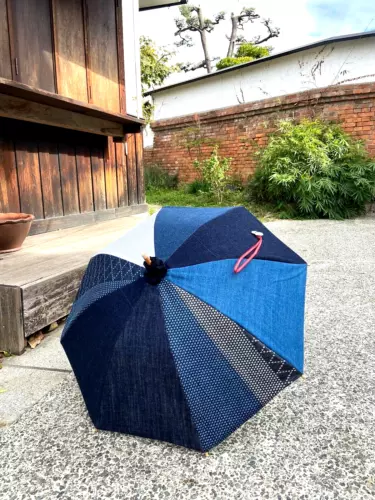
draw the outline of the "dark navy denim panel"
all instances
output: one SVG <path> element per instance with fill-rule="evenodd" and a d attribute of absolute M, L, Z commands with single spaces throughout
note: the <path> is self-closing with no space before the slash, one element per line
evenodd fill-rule
<path fill-rule="evenodd" d="M 108 293 L 103 289 L 100 298 L 96 299 L 88 308 L 84 308 L 81 314 L 77 311 L 74 318 L 64 330 L 61 342 L 71 364 L 90 415 L 95 424 L 101 419 L 99 408 L 101 389 L 106 374 L 111 365 L 111 360 L 113 348 L 127 321 L 130 317 L 134 306 L 141 296 L 146 281 L 142 278 L 122 289 L 117 289 Z M 84 296 L 89 298 L 90 290 Z M 113 290 L 110 286 L 107 290 Z"/>
<path fill-rule="evenodd" d="M 219 207 L 208 208 L 176 207 L 164 207 L 157 215 L 154 228 L 155 240 L 155 256 L 163 260 L 168 259 L 185 240 L 201 226 L 209 221 L 214 219 L 233 209 L 230 207 L 217 208 Z"/>
<path fill-rule="evenodd" d="M 192 422 L 191 416 L 172 355 L 165 327 L 158 288 L 145 283 L 144 291 L 127 320 L 123 322 L 120 314 L 118 327 L 120 332 L 112 354 L 101 396 L 100 419 L 96 425 L 102 429 L 121 432 L 170 442 L 187 447 L 200 450 L 201 446 L 196 430 Z"/>
<path fill-rule="evenodd" d="M 87 291 L 101 283 L 125 281 L 129 283 L 143 276 L 144 270 L 143 268 L 133 263 L 115 256 L 107 254 L 99 254 L 91 258 L 83 277 L 77 297 L 78 298 L 85 294 Z"/>
<path fill-rule="evenodd" d="M 187 239 L 167 261 L 167 265 L 172 268 L 188 266 L 218 260 L 238 258 L 258 241 L 251 231 L 259 231 L 264 234 L 262 246 L 255 259 L 277 261 L 296 264 L 305 263 L 301 258 L 274 235 L 255 217 L 243 207 L 236 207 L 217 218 L 204 224 Z"/>

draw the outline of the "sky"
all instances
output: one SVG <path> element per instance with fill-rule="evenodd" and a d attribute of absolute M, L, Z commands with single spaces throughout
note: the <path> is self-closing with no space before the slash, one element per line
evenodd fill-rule
<path fill-rule="evenodd" d="M 230 12 L 239 13 L 243 7 L 254 7 L 261 18 L 270 18 L 275 26 L 279 27 L 281 31 L 280 36 L 269 41 L 266 45 L 272 45 L 275 53 L 327 38 L 347 34 L 375 30 L 375 11 L 374 0 L 239 0 L 189 0 L 190 4 L 200 5 L 207 18 L 220 11 L 227 11 L 226 20 L 221 22 L 208 37 L 209 49 L 212 57 L 225 57 L 228 45 L 226 35 L 230 34 Z M 175 51 L 174 62 L 196 62 L 202 59 L 202 50 L 198 34 L 193 34 L 195 45 L 191 48 L 177 48 L 174 43 L 178 38 L 173 35 L 176 30 L 174 19 L 179 16 L 179 7 L 171 7 L 141 12 L 141 34 L 149 37 L 155 41 L 158 46 L 164 46 L 171 50 Z M 205 74 L 205 70 L 198 70 L 193 72 L 172 74 L 164 85 L 173 83 Z M 264 32 L 260 23 L 256 22 L 252 24 L 248 23 L 243 34 L 250 39 L 255 35 L 260 35 Z"/>

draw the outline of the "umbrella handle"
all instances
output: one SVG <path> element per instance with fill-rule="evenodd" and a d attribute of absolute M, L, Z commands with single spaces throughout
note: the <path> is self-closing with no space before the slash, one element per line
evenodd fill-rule
<path fill-rule="evenodd" d="M 257 242 L 242 255 L 237 261 L 234 267 L 234 273 L 238 273 L 242 271 L 255 257 L 258 253 L 261 247 L 263 240 L 263 233 L 256 231 L 251 232 L 257 237 Z"/>

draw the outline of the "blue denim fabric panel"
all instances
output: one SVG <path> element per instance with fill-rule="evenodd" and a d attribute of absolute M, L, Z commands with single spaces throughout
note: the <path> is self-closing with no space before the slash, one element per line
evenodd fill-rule
<path fill-rule="evenodd" d="M 258 239 L 250 232 L 254 230 L 263 232 L 264 236 L 262 245 L 256 259 L 286 262 L 299 264 L 305 262 L 296 253 L 289 248 L 274 235 L 259 221 L 243 207 L 237 207 L 227 212 L 218 218 L 208 222 L 194 232 L 167 261 L 168 266 L 172 268 L 194 265 L 206 262 L 227 259 L 239 258 L 242 254 L 256 243 Z"/>
<path fill-rule="evenodd" d="M 204 330 L 245 383 L 261 404 L 263 406 L 285 387 L 301 376 L 297 370 L 269 349 L 249 332 L 211 306 L 179 287 L 171 283 L 171 285 Z"/>
<path fill-rule="evenodd" d="M 231 207 L 227 208 L 200 208 L 178 207 L 164 207 L 158 214 L 156 218 L 154 230 L 155 238 L 155 252 L 157 257 L 165 261 L 187 238 L 203 224 L 224 214 L 232 209 Z"/>
<path fill-rule="evenodd" d="M 101 418 L 98 426 L 102 429 L 117 431 L 170 442 L 190 448 L 201 449 L 201 447 L 180 382 L 165 328 L 159 293 L 157 287 L 145 284 L 143 294 L 124 323 L 120 315 L 118 327 L 119 334 L 111 355 L 110 363 L 107 367 L 107 375 L 102 389 L 101 406 Z"/>
<path fill-rule="evenodd" d="M 105 376 L 111 365 L 111 359 L 113 348 L 127 321 L 131 315 L 134 306 L 140 298 L 146 282 L 142 278 L 137 281 L 120 289 L 113 290 L 109 283 L 107 293 L 104 289 L 94 302 L 73 320 L 64 331 L 61 342 L 71 364 L 79 385 L 90 416 L 97 427 L 101 420 L 100 407 L 101 390 Z M 90 301 L 90 290 L 85 295 L 86 300 Z"/>
<path fill-rule="evenodd" d="M 135 264 L 114 256 L 106 254 L 100 254 L 93 257 L 90 261 L 83 277 L 77 297 L 78 298 L 87 292 L 91 288 L 101 283 L 116 281 L 126 281 L 131 282 L 143 276 L 144 270 L 143 268 Z"/>
<path fill-rule="evenodd" d="M 170 344 L 196 428 L 198 432 L 203 451 L 208 450 L 220 442 L 258 411 L 261 405 L 245 383 L 210 337 L 205 331 L 183 301 L 172 283 L 165 280 L 159 285 L 165 317 L 165 322 Z"/>
<path fill-rule="evenodd" d="M 305 289 L 307 268 L 305 264 L 300 265 L 261 260 L 253 260 L 239 275 L 232 272 L 236 260 L 222 260 L 182 268 L 170 269 L 167 276 L 172 282 L 211 305 L 249 331 L 268 347 L 295 367 L 299 372 L 303 372 L 303 344 Z"/>

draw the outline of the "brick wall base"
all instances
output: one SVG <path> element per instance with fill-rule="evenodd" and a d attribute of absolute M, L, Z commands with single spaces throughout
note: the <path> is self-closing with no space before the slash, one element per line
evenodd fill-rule
<path fill-rule="evenodd" d="M 194 158 L 208 158 L 215 144 L 219 145 L 221 155 L 233 158 L 232 165 L 233 172 L 245 179 L 254 172 L 256 165 L 256 151 L 267 144 L 268 136 L 276 129 L 277 120 L 291 118 L 299 120 L 304 117 L 313 118 L 320 118 L 341 123 L 345 131 L 357 138 L 362 139 L 371 155 L 375 156 L 375 83 L 331 87 L 274 98 L 198 114 L 157 121 L 151 125 L 155 135 L 153 148 L 145 148 L 145 166 L 158 165 L 172 173 L 178 172 L 180 182 L 190 182 L 198 175 L 193 165 Z"/>

